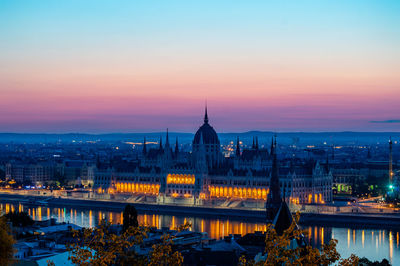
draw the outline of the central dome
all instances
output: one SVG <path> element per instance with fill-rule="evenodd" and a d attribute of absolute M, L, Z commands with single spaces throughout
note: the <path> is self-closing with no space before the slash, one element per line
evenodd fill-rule
<path fill-rule="evenodd" d="M 216 132 L 213 128 L 213 127 L 209 125 L 208 121 L 207 108 L 206 108 L 205 112 L 204 123 L 197 131 L 194 138 L 193 143 L 194 144 L 200 144 L 200 140 L 201 136 L 204 144 L 220 144 L 217 133 Z"/>

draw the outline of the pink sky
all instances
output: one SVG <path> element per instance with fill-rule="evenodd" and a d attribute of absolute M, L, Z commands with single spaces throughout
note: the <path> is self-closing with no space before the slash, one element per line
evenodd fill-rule
<path fill-rule="evenodd" d="M 159 131 L 168 127 L 173 131 L 193 132 L 201 123 L 205 101 L 208 101 L 211 123 L 221 132 L 256 130 L 285 131 L 400 131 L 400 103 L 400 48 L 398 6 L 395 1 L 392 6 L 356 2 L 337 4 L 333 1 L 325 6 L 306 2 L 298 6 L 295 1 L 289 5 L 274 3 L 232 4 L 212 3 L 197 6 L 171 5 L 156 8 L 148 4 L 111 6 L 102 2 L 94 10 L 91 2 L 75 2 L 51 5 L 18 6 L 11 1 L 3 8 L 3 25 L 0 30 L 0 132 L 114 132 Z M 370 122 L 393 120 L 391 124 Z"/>

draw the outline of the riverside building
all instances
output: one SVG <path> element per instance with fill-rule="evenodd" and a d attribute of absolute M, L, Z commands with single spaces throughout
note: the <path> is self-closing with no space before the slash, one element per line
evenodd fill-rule
<path fill-rule="evenodd" d="M 168 203 L 200 205 L 216 205 L 226 207 L 236 207 L 241 206 L 260 207 L 264 205 L 270 191 L 271 179 L 273 172 L 273 160 L 279 152 L 276 140 L 272 140 L 270 149 L 259 148 L 258 138 L 254 138 L 252 148 L 241 150 L 238 138 L 234 157 L 227 158 L 222 155 L 220 142 L 217 133 L 209 123 L 208 113 L 205 109 L 204 122 L 195 134 L 192 144 L 192 153 L 186 153 L 179 151 L 178 139 L 172 146 L 167 131 L 164 146 L 161 139 L 157 148 L 148 149 L 144 140 L 143 144 L 142 157 L 134 164 L 127 167 L 111 167 L 103 169 L 99 168 L 95 171 L 94 186 L 95 193 L 101 197 L 130 198 L 135 201 L 140 200 L 152 201 L 160 203 Z M 281 166 L 278 159 L 275 166 L 282 197 L 288 202 L 300 204 L 324 204 L 332 201 L 332 186 L 333 180 L 331 172 L 327 167 L 320 165 L 319 161 L 305 160 L 288 165 Z"/>

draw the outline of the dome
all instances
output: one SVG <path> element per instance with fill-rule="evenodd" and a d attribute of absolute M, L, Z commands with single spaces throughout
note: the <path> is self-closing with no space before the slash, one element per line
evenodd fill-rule
<path fill-rule="evenodd" d="M 194 138 L 193 143 L 194 144 L 200 144 L 200 139 L 202 136 L 203 140 L 203 144 L 220 144 L 217 133 L 216 132 L 213 128 L 213 127 L 209 125 L 208 121 L 207 108 L 205 111 L 204 123 L 197 131 Z"/>
<path fill-rule="evenodd" d="M 209 123 L 204 123 L 198 130 L 195 135 L 193 142 L 193 144 L 200 144 L 200 136 L 202 136 L 204 145 L 205 144 L 219 144 L 220 143 L 216 132 L 213 128 L 213 127 L 208 124 Z"/>

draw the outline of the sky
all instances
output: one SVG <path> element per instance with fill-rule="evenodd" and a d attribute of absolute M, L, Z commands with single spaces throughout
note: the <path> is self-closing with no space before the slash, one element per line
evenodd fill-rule
<path fill-rule="evenodd" d="M 210 122 L 218 132 L 237 132 L 253 130 L 284 131 L 400 131 L 400 1 L 375 0 L 294 1 L 226 1 L 220 0 L 184 1 L 162 0 L 158 1 L 48 0 L 0 0 L 0 132 L 33 132 L 42 133 L 82 132 L 93 133 L 116 132 L 144 132 L 166 130 L 181 132 L 193 132 L 201 125 L 206 101 L 208 106 Z"/>

